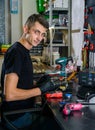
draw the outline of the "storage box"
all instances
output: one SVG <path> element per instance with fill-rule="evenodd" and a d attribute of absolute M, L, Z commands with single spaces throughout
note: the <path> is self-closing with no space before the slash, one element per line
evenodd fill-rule
<path fill-rule="evenodd" d="M 54 8 L 57 7 L 62 8 L 63 6 L 63 0 L 55 0 L 54 3 Z"/>
<path fill-rule="evenodd" d="M 68 8 L 68 0 L 55 0 L 54 3 L 54 9 L 55 7 L 62 8 Z"/>
<path fill-rule="evenodd" d="M 68 4 L 68 0 L 63 0 L 63 8 L 68 8 L 69 7 Z"/>
<path fill-rule="evenodd" d="M 87 7 L 94 6 L 95 6 L 95 0 L 85 0 Z"/>
<path fill-rule="evenodd" d="M 80 71 L 78 77 L 79 75 L 79 85 L 86 86 L 91 86 L 95 87 L 95 72 L 85 71 Z"/>

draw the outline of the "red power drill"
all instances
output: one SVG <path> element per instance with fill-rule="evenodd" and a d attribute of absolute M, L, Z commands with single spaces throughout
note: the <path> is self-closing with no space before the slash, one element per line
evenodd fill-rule
<path fill-rule="evenodd" d="M 84 106 L 80 103 L 68 103 L 64 106 L 63 111 L 64 116 L 65 115 L 69 115 L 71 112 L 72 111 L 77 111 L 82 109 L 83 107 Z"/>

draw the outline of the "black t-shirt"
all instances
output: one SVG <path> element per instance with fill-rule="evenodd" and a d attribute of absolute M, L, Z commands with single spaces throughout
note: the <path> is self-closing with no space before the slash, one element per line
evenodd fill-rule
<path fill-rule="evenodd" d="M 9 48 L 4 57 L 3 66 L 2 64 L 1 80 L 1 85 L 3 88 L 4 84 L 4 78 L 5 74 L 11 73 L 15 73 L 19 76 L 19 80 L 17 86 L 18 88 L 25 89 L 29 89 L 33 88 L 33 67 L 31 57 L 30 58 L 29 50 L 26 49 L 23 45 L 18 42 L 15 43 Z M 3 106 L 5 110 L 15 110 L 24 108 L 28 108 L 32 107 L 34 102 L 34 98 L 31 98 L 29 99 L 17 101 L 4 102 Z"/>

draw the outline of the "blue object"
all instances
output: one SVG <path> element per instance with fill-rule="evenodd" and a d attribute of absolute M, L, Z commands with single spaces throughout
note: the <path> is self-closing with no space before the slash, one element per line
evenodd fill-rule
<path fill-rule="evenodd" d="M 65 96 L 67 98 L 71 98 L 72 96 L 72 94 L 68 93 L 66 93 Z"/>

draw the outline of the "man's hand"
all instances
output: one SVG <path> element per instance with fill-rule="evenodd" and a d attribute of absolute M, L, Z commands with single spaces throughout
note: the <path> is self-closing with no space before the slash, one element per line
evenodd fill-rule
<path fill-rule="evenodd" d="M 49 75 L 45 75 L 42 77 L 41 78 L 38 82 L 37 85 L 40 89 L 42 93 L 43 94 L 47 92 L 55 90 L 59 88 L 61 84 L 62 84 L 60 80 L 55 81 L 57 80 L 51 80 L 51 77 Z"/>
<path fill-rule="evenodd" d="M 46 82 L 51 80 L 51 77 L 48 75 L 44 75 L 41 77 L 40 78 L 37 82 L 37 86 L 39 86 L 43 83 L 45 82 L 46 84 Z"/>
<path fill-rule="evenodd" d="M 42 94 L 50 91 L 54 91 L 54 90 L 58 89 L 59 85 L 56 85 L 54 82 L 50 81 L 46 81 L 48 82 L 45 82 L 39 87 L 42 93 Z"/>
<path fill-rule="evenodd" d="M 60 87 L 61 83 L 60 81 L 59 81 L 50 80 L 46 81 L 41 84 L 40 85 L 39 87 L 42 93 L 43 94 L 47 92 L 56 90 Z"/>

